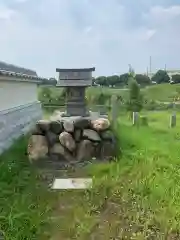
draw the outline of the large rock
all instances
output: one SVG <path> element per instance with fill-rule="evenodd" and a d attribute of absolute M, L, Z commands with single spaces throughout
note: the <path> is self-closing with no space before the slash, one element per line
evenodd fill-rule
<path fill-rule="evenodd" d="M 52 146 L 56 143 L 60 142 L 59 141 L 59 135 L 56 134 L 50 131 L 46 133 L 46 137 L 49 145 Z"/>
<path fill-rule="evenodd" d="M 100 156 L 101 159 L 104 160 L 108 159 L 108 160 L 113 158 L 115 156 L 116 152 L 116 148 L 114 143 L 106 141 L 104 141 L 103 143 L 102 141 Z"/>
<path fill-rule="evenodd" d="M 82 129 L 89 128 L 91 124 L 90 120 L 86 118 L 81 117 L 74 120 L 74 127 L 78 129 Z"/>
<path fill-rule="evenodd" d="M 64 159 L 68 161 L 74 161 L 74 159 L 72 155 L 59 143 L 56 143 L 49 151 L 50 155 L 54 155 L 53 154 L 62 156 L 63 158 Z"/>
<path fill-rule="evenodd" d="M 51 121 L 50 124 L 50 130 L 54 133 L 58 135 L 63 131 L 63 126 L 61 121 Z"/>
<path fill-rule="evenodd" d="M 101 159 L 101 142 L 100 144 L 96 144 L 94 147 L 94 157 L 97 159 Z"/>
<path fill-rule="evenodd" d="M 42 130 L 38 124 L 35 124 L 35 127 L 34 125 L 30 132 L 31 135 L 44 135 L 45 133 L 46 132 Z"/>
<path fill-rule="evenodd" d="M 98 133 L 95 131 L 91 129 L 84 129 L 83 132 L 83 137 L 87 138 L 92 141 L 99 142 L 101 141 L 101 139 Z"/>
<path fill-rule="evenodd" d="M 73 131 L 74 133 L 74 125 L 73 121 L 67 120 L 63 122 L 63 126 L 65 131 L 68 132 L 72 133 Z"/>
<path fill-rule="evenodd" d="M 114 134 L 111 130 L 107 130 L 100 133 L 102 139 L 104 140 L 108 140 L 112 142 L 115 142 L 115 138 Z"/>
<path fill-rule="evenodd" d="M 50 121 L 48 120 L 40 120 L 36 123 L 37 127 L 38 128 L 44 133 L 48 131 L 49 131 L 50 127 Z"/>
<path fill-rule="evenodd" d="M 78 145 L 76 158 L 77 158 L 78 161 L 82 161 L 89 160 L 93 157 L 94 153 L 94 149 L 93 144 L 90 140 L 82 140 Z"/>
<path fill-rule="evenodd" d="M 91 125 L 94 130 L 98 131 L 102 131 L 107 130 L 110 126 L 110 121 L 108 119 L 104 118 L 98 118 L 100 119 L 93 120 L 91 121 Z"/>
<path fill-rule="evenodd" d="M 48 153 L 48 146 L 47 141 L 45 136 L 37 135 L 32 135 L 29 140 L 28 147 L 27 151 L 28 151 L 29 160 L 32 162 L 34 160 L 38 160 L 38 159 L 46 157 Z"/>
<path fill-rule="evenodd" d="M 82 134 L 82 130 L 81 129 L 77 129 L 75 130 L 73 135 L 76 142 L 80 142 Z"/>
<path fill-rule="evenodd" d="M 69 150 L 70 152 L 71 150 L 71 152 L 75 150 L 76 146 L 76 144 L 71 134 L 67 132 L 62 132 L 59 136 L 59 140 L 62 146 L 63 146 Z"/>

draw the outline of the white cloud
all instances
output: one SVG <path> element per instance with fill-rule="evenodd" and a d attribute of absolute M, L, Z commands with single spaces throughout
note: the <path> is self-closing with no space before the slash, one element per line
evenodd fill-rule
<path fill-rule="evenodd" d="M 156 30 L 154 29 L 150 29 L 148 30 L 147 31 L 147 35 L 146 33 L 147 39 L 148 40 L 154 36 L 156 32 Z"/>
<path fill-rule="evenodd" d="M 28 1 L 24 4 L 18 4 L 26 1 L 24 0 L 10 0 L 20 2 L 17 4 L 0 6 L 0 26 L 1 30 L 0 41 L 1 60 L 35 69 L 42 75 L 47 76 L 55 75 L 55 67 L 87 67 L 96 66 L 96 74 L 112 74 L 114 71 L 119 73 L 128 70 L 128 65 L 130 62 L 135 70 L 144 72 L 148 63 L 149 56 L 152 55 L 154 69 L 160 67 L 165 63 L 172 68 L 179 68 L 180 57 L 178 53 L 180 49 L 180 34 L 178 30 L 180 22 L 180 6 L 168 6 L 150 4 L 144 8 L 136 10 L 129 2 L 129 6 L 119 4 L 119 0 L 101 0 L 97 1 L 93 0 L 83 0 L 79 1 L 73 0 L 34 0 Z M 133 14 L 134 20 L 129 26 L 129 17 Z"/>
<path fill-rule="evenodd" d="M 84 30 L 85 33 L 88 33 L 92 31 L 93 27 L 91 26 L 87 26 Z"/>
<path fill-rule="evenodd" d="M 157 19 L 160 20 L 162 16 L 163 19 L 170 20 L 176 16 L 179 16 L 180 14 L 180 6 L 178 5 L 174 6 L 166 7 L 158 6 L 152 7 L 150 11 L 151 15 Z"/>
<path fill-rule="evenodd" d="M 180 6 L 175 6 L 165 7 L 159 6 L 155 6 L 151 8 L 146 16 L 145 15 L 146 23 L 152 28 L 156 28 L 156 33 L 151 43 L 151 49 L 154 54 L 155 55 L 162 59 L 161 61 L 163 61 L 164 57 L 164 61 L 168 61 L 168 64 L 170 64 L 172 69 L 173 68 L 180 68 L 179 64 L 178 63 L 180 59 L 177 53 L 180 49 L 180 35 L 179 31 L 180 19 Z"/>
<path fill-rule="evenodd" d="M 3 5 L 0 5 L 0 21 L 4 20 L 8 21 L 9 20 L 15 15 L 15 11 L 10 9 L 7 7 Z"/>
<path fill-rule="evenodd" d="M 146 33 L 142 36 L 142 40 L 147 41 L 149 41 L 156 33 L 156 29 L 148 29 L 144 32 Z"/>
<path fill-rule="evenodd" d="M 157 26 L 161 27 L 167 25 L 172 25 L 172 21 L 174 21 L 174 19 L 180 18 L 180 5 L 178 5 L 176 6 L 165 7 L 159 6 L 155 6 L 151 7 L 148 13 L 146 14 L 144 14 L 144 19 L 149 21 L 149 22 L 153 23 Z"/>

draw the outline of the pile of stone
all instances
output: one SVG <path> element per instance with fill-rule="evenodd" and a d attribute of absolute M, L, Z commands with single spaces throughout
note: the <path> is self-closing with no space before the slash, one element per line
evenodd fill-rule
<path fill-rule="evenodd" d="M 94 159 L 102 160 L 106 159 L 111 159 L 115 157 L 116 151 L 116 139 L 114 134 L 111 128 L 109 120 L 105 118 L 98 118 L 94 119 L 81 117 L 67 118 L 59 117 L 59 119 L 53 120 L 41 120 L 37 122 L 35 127 L 31 133 L 28 145 L 28 155 L 31 162 L 41 159 L 47 158 L 51 161 L 56 160 L 60 161 L 63 160 L 72 162 L 73 161 L 84 161 Z"/>

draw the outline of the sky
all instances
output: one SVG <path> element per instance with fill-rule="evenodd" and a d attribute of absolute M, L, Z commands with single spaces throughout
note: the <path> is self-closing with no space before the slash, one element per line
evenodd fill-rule
<path fill-rule="evenodd" d="M 73 68 L 96 67 L 95 76 L 106 75 L 120 74 L 128 71 L 128 64 L 131 64 L 135 72 L 142 73 L 146 72 L 149 65 L 150 55 L 152 64 L 151 68 L 153 72 L 161 68 L 167 67 L 167 69 L 180 69 L 180 0 L 0 0 L 0 60 L 9 63 L 36 70 L 39 76 L 46 77 L 57 77 L 55 68 Z"/>

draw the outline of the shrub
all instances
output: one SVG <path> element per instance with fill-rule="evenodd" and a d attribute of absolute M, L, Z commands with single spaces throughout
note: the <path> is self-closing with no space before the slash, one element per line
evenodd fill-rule
<path fill-rule="evenodd" d="M 136 74 L 135 78 L 138 84 L 140 84 L 142 86 L 146 86 L 151 84 L 151 82 L 150 78 L 146 75 L 140 74 Z"/>
<path fill-rule="evenodd" d="M 131 112 L 137 112 L 141 111 L 141 110 L 143 106 L 143 99 L 142 95 L 140 91 L 140 88 L 138 84 L 135 79 L 131 77 L 129 81 L 129 98 L 127 102 L 127 110 Z"/>

